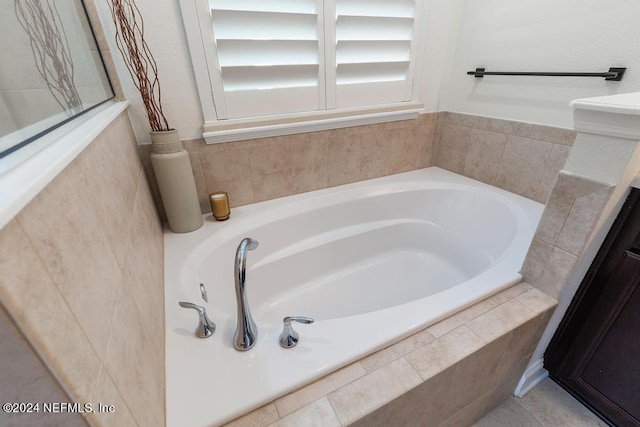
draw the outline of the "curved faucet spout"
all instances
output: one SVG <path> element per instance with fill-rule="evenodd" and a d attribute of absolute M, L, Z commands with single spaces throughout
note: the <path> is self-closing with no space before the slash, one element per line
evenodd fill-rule
<path fill-rule="evenodd" d="M 240 243 L 236 251 L 234 274 L 237 305 L 237 328 L 234 337 L 234 348 L 240 351 L 246 351 L 253 347 L 257 340 L 258 330 L 254 321 L 251 315 L 247 299 L 245 286 L 246 276 L 246 261 L 248 250 L 255 250 L 258 246 L 258 241 L 248 238 L 244 238 Z"/>

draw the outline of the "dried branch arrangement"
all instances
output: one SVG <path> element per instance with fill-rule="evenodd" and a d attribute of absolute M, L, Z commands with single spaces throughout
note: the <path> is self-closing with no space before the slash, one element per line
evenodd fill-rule
<path fill-rule="evenodd" d="M 28 34 L 36 68 L 46 83 L 49 90 L 56 101 L 65 111 L 70 116 L 79 112 L 82 102 L 74 82 L 74 67 L 65 30 L 54 1 L 40 0 L 15 0 L 15 13 L 20 24 Z"/>
<path fill-rule="evenodd" d="M 142 16 L 134 0 L 108 0 L 116 30 L 116 44 L 122 55 L 125 63 L 136 87 L 140 92 L 147 114 L 150 125 L 152 131 L 165 131 L 170 129 L 167 119 L 164 115 L 161 103 L 161 91 L 158 76 L 157 64 L 144 38 L 144 24 Z"/>

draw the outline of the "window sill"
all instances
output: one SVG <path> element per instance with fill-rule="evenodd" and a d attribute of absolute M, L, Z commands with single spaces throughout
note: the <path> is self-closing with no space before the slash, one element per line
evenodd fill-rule
<path fill-rule="evenodd" d="M 423 109 L 423 104 L 418 102 L 405 102 L 401 103 L 367 107 L 333 110 L 329 110 L 244 119 L 236 119 L 205 123 L 203 136 L 205 143 L 210 144 L 301 133 L 318 131 L 404 120 L 415 119 Z"/>
<path fill-rule="evenodd" d="M 67 166 L 119 115 L 127 108 L 129 102 L 108 102 L 64 125 L 0 160 L 0 230 L 8 223 L 43 189 Z"/>

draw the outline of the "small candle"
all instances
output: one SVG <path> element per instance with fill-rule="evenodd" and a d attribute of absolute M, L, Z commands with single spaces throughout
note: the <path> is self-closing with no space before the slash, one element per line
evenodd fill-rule
<path fill-rule="evenodd" d="M 212 213 L 216 220 L 221 221 L 227 220 L 230 215 L 230 209 L 228 195 L 226 192 L 217 192 L 209 195 L 209 197 Z"/>

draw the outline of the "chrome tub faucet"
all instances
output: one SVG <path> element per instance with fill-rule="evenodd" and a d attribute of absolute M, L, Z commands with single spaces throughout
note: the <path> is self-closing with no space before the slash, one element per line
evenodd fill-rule
<path fill-rule="evenodd" d="M 258 241 L 248 238 L 244 238 L 240 243 L 236 251 L 234 274 L 237 305 L 237 328 L 235 332 L 233 343 L 236 350 L 245 351 L 252 348 L 257 340 L 258 330 L 254 321 L 251 315 L 247 299 L 245 286 L 246 276 L 246 261 L 248 250 L 255 250 L 258 246 Z"/>

